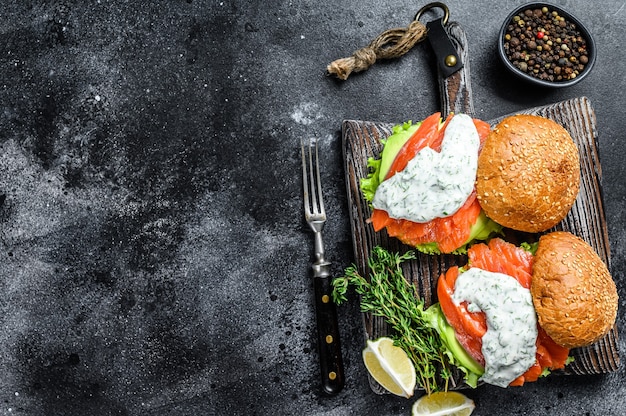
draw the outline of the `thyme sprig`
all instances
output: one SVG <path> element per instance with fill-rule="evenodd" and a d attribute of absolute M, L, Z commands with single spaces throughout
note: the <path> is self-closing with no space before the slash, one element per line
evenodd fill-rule
<path fill-rule="evenodd" d="M 418 381 L 421 387 L 429 394 L 440 389 L 439 383 L 443 381 L 445 390 L 451 376 L 448 351 L 431 323 L 433 318 L 424 307 L 424 301 L 417 294 L 416 288 L 407 281 L 403 274 L 401 266 L 402 262 L 416 258 L 412 250 L 403 254 L 389 252 L 381 247 L 375 247 L 368 262 L 370 273 L 369 280 L 360 275 L 356 267 L 352 266 L 346 269 L 344 275 L 333 280 L 333 300 L 337 305 L 347 301 L 346 293 L 351 285 L 360 296 L 360 308 L 362 312 L 382 317 L 390 325 L 394 332 L 390 335 L 397 345 L 405 350 L 415 365 Z"/>

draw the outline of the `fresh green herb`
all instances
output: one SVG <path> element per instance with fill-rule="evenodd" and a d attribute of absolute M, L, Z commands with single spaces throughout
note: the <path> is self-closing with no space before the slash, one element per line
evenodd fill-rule
<path fill-rule="evenodd" d="M 334 279 L 333 301 L 339 305 L 347 300 L 346 294 L 349 286 L 353 286 L 357 294 L 361 295 L 360 307 L 362 312 L 383 317 L 395 332 L 391 336 L 397 345 L 405 350 L 415 365 L 419 384 L 428 393 L 440 390 L 440 382 L 446 391 L 451 375 L 451 367 L 456 361 L 438 330 L 441 312 L 440 307 L 424 309 L 424 301 L 418 297 L 414 286 L 408 283 L 402 272 L 401 263 L 407 260 L 415 258 L 415 254 L 410 251 L 404 254 L 391 253 L 380 247 L 375 247 L 368 262 L 371 273 L 369 280 L 360 275 L 355 266 L 347 268 L 344 276 Z"/>

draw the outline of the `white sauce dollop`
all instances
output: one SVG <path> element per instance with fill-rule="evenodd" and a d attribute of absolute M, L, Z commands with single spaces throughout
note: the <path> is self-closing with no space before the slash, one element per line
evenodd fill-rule
<path fill-rule="evenodd" d="M 476 176 L 480 137 L 470 116 L 463 114 L 456 114 L 450 121 L 444 133 L 441 151 L 437 152 L 429 147 L 423 149 L 407 164 L 406 168 L 380 184 L 377 189 L 372 203 L 374 208 L 386 211 L 391 218 L 408 220 L 422 223 L 452 215 L 461 208 L 473 190 Z"/>
<path fill-rule="evenodd" d="M 481 378 L 484 382 L 502 387 L 506 387 L 535 363 L 536 355 L 537 319 L 530 292 L 514 278 L 505 274 L 486 271 L 476 268 L 471 268 L 457 277 L 452 299 L 457 305 L 467 300 L 469 312 L 483 311 L 486 315 L 488 329 L 482 339 L 482 352 L 485 359 L 485 372 Z"/>

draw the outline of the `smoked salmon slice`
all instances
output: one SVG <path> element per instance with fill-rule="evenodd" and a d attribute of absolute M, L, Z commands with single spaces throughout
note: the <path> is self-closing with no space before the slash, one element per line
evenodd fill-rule
<path fill-rule="evenodd" d="M 436 242 L 441 253 L 451 253 L 464 245 L 470 238 L 472 225 L 475 224 L 481 212 L 481 208 L 474 191 L 459 210 L 453 215 L 442 218 L 438 218 L 426 223 L 419 223 L 404 219 L 396 219 L 389 217 L 386 211 L 374 209 L 370 220 L 376 233 L 386 227 L 389 236 L 394 237 L 406 244 L 414 247 L 420 245 Z M 411 159 L 421 150 L 426 147 L 430 147 L 434 150 L 440 151 L 446 126 L 453 116 L 449 115 L 441 126 L 440 119 L 440 113 L 435 113 L 424 120 L 420 126 L 403 147 L 394 160 L 386 177 L 386 180 L 398 172 L 403 170 Z M 481 148 L 490 130 L 490 124 L 474 118 L 474 124 L 479 134 Z"/>

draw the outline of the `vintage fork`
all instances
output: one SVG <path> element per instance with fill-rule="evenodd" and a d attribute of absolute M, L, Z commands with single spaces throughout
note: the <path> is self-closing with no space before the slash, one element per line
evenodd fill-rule
<path fill-rule="evenodd" d="M 312 272 L 314 283 L 316 315 L 318 334 L 318 349 L 322 378 L 323 391 L 328 394 L 336 394 L 344 387 L 344 375 L 336 311 L 335 305 L 331 299 L 332 287 L 330 273 L 330 263 L 325 259 L 322 232 L 326 219 L 326 214 L 323 201 L 319 165 L 317 141 L 313 142 L 301 143 L 305 218 L 314 234 L 314 244 L 315 260 L 312 266 Z"/>

